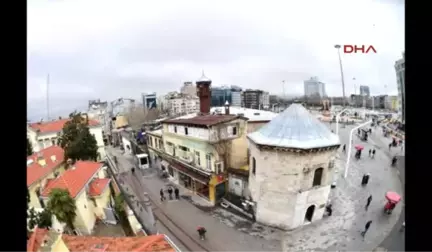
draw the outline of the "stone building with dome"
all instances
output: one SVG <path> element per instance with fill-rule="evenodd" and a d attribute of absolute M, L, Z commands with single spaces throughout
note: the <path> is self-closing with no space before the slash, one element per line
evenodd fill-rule
<path fill-rule="evenodd" d="M 288 230 L 319 220 L 323 217 L 330 193 L 334 170 L 334 162 L 340 143 L 339 137 L 330 131 L 327 126 L 320 122 L 316 117 L 312 115 L 300 104 L 293 104 L 256 132 L 248 134 L 249 154 L 249 189 L 251 198 L 255 205 L 254 209 L 255 217 L 258 222 Z"/>

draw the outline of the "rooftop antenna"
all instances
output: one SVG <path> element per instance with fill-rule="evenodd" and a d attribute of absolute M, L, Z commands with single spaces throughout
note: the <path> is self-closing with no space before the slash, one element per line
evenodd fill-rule
<path fill-rule="evenodd" d="M 50 119 L 50 114 L 49 99 L 49 90 L 50 76 L 51 75 L 47 74 L 46 92 L 46 96 L 47 110 L 47 121 L 51 120 Z"/>

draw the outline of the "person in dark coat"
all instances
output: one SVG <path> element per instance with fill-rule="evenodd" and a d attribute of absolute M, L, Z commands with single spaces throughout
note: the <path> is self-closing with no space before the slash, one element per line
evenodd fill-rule
<path fill-rule="evenodd" d="M 326 210 L 328 214 L 328 216 L 331 216 L 332 214 L 332 205 L 330 204 L 326 206 Z"/>
<path fill-rule="evenodd" d="M 169 187 L 168 189 L 169 199 L 172 200 L 173 199 L 172 196 L 173 191 L 172 187 Z"/>
<path fill-rule="evenodd" d="M 365 210 L 367 211 L 370 204 L 372 200 L 372 195 L 370 195 L 367 199 L 367 205 L 366 203 Z"/>
<path fill-rule="evenodd" d="M 177 188 L 174 189 L 175 197 L 178 201 L 179 197 L 179 189 Z"/>
<path fill-rule="evenodd" d="M 369 149 L 369 157 L 371 157 L 372 151 L 372 149 Z"/>
<path fill-rule="evenodd" d="M 372 220 L 370 220 L 366 223 L 365 228 L 365 230 L 361 232 L 361 235 L 364 237 L 366 233 L 370 227 L 370 226 L 372 222 Z"/>
<path fill-rule="evenodd" d="M 161 201 L 163 202 L 165 199 L 164 193 L 162 188 L 161 190 L 160 188 L 160 193 Z"/>
<path fill-rule="evenodd" d="M 133 166 L 131 169 L 132 173 L 136 172 L 135 171 L 135 168 Z"/>
<path fill-rule="evenodd" d="M 392 166 L 395 166 L 397 162 L 397 159 L 395 155 L 392 160 Z"/>
<path fill-rule="evenodd" d="M 205 239 L 205 235 L 207 231 L 204 227 L 198 227 L 197 229 L 200 239 L 203 240 Z"/>
<path fill-rule="evenodd" d="M 376 151 L 374 148 L 372 151 L 372 158 L 374 158 Z"/>
<path fill-rule="evenodd" d="M 365 174 L 363 175 L 361 185 L 364 186 L 368 184 L 368 182 L 370 175 L 368 172 L 367 174 Z"/>
<path fill-rule="evenodd" d="M 343 145 L 343 150 L 341 151 L 346 152 L 346 144 Z"/>
<path fill-rule="evenodd" d="M 391 150 L 392 144 L 391 142 L 389 145 L 389 150 Z"/>

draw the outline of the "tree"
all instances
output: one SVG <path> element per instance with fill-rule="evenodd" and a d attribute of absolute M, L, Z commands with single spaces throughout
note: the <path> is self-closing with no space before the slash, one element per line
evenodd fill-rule
<path fill-rule="evenodd" d="M 76 208 L 77 210 L 75 199 L 72 198 L 67 190 L 63 189 L 58 189 L 56 188 L 51 191 L 49 195 L 49 201 L 48 199 L 47 209 L 56 217 L 59 222 L 65 223 L 67 227 L 72 231 L 75 229 L 74 224 L 73 225 L 76 215 Z"/>
<path fill-rule="evenodd" d="M 59 144 L 64 150 L 65 160 L 71 159 L 74 160 L 92 160 L 96 161 L 98 156 L 98 150 L 97 143 L 95 138 L 90 132 L 88 124 L 88 118 L 84 118 L 80 113 L 74 112 L 69 115 L 71 120 L 65 123 L 63 129 L 63 133 L 59 139 Z"/>
<path fill-rule="evenodd" d="M 40 228 L 50 228 L 52 225 L 52 214 L 49 209 L 45 209 L 37 215 L 37 226 Z"/>
<path fill-rule="evenodd" d="M 27 156 L 29 156 L 33 154 L 33 149 L 31 144 L 29 138 L 27 138 Z"/>
<path fill-rule="evenodd" d="M 125 115 L 127 119 L 129 125 L 132 129 L 137 131 L 138 130 L 142 128 L 142 124 L 146 122 L 149 122 L 158 119 L 160 112 L 158 109 L 147 109 L 142 106 L 144 105 L 138 105 L 132 104 L 129 108 L 127 113 Z"/>
<path fill-rule="evenodd" d="M 29 230 L 33 230 L 37 225 L 38 221 L 38 216 L 34 208 L 30 208 L 29 210 L 28 208 L 28 226 Z"/>

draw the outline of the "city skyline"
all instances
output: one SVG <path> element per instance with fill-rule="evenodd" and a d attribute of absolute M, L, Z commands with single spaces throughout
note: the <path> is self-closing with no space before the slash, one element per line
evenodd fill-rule
<path fill-rule="evenodd" d="M 230 9 L 222 2 L 207 4 L 191 1 L 195 8 L 189 8 L 187 4 L 172 2 L 171 8 L 166 8 L 165 4 L 127 1 L 119 5 L 109 2 L 92 1 L 88 2 L 78 0 L 73 2 L 48 2 L 28 1 L 28 114 L 38 117 L 46 115 L 46 75 L 50 73 L 50 112 L 53 116 L 84 107 L 89 99 L 112 100 L 119 97 L 141 98 L 137 94 L 154 92 L 161 94 L 179 89 L 184 81 L 196 81 L 203 68 L 215 86 L 228 85 L 237 85 L 243 88 L 260 89 L 276 94 L 297 95 L 302 95 L 304 79 L 317 75 L 325 84 L 328 96 L 342 96 L 337 54 L 333 46 L 337 43 L 373 44 L 379 53 L 364 55 L 342 55 L 345 78 L 346 96 L 354 92 L 352 77 L 356 78 L 359 84 L 370 86 L 372 95 L 397 92 L 394 64 L 404 49 L 404 5 L 399 3 L 363 1 L 354 9 L 351 3 L 340 1 L 314 2 L 316 11 L 310 9 L 308 2 L 284 3 L 275 3 L 270 6 L 252 3 L 246 12 L 242 3 L 230 3 Z M 320 22 L 304 18 L 305 11 L 317 18 Z M 358 8 L 369 12 L 366 18 Z M 80 21 L 74 18 L 80 10 Z M 102 2 L 105 9 L 99 9 Z M 118 21 L 111 18 L 118 15 Z M 285 79 L 285 89 L 281 84 Z M 286 25 L 294 22 L 296 26 Z"/>

